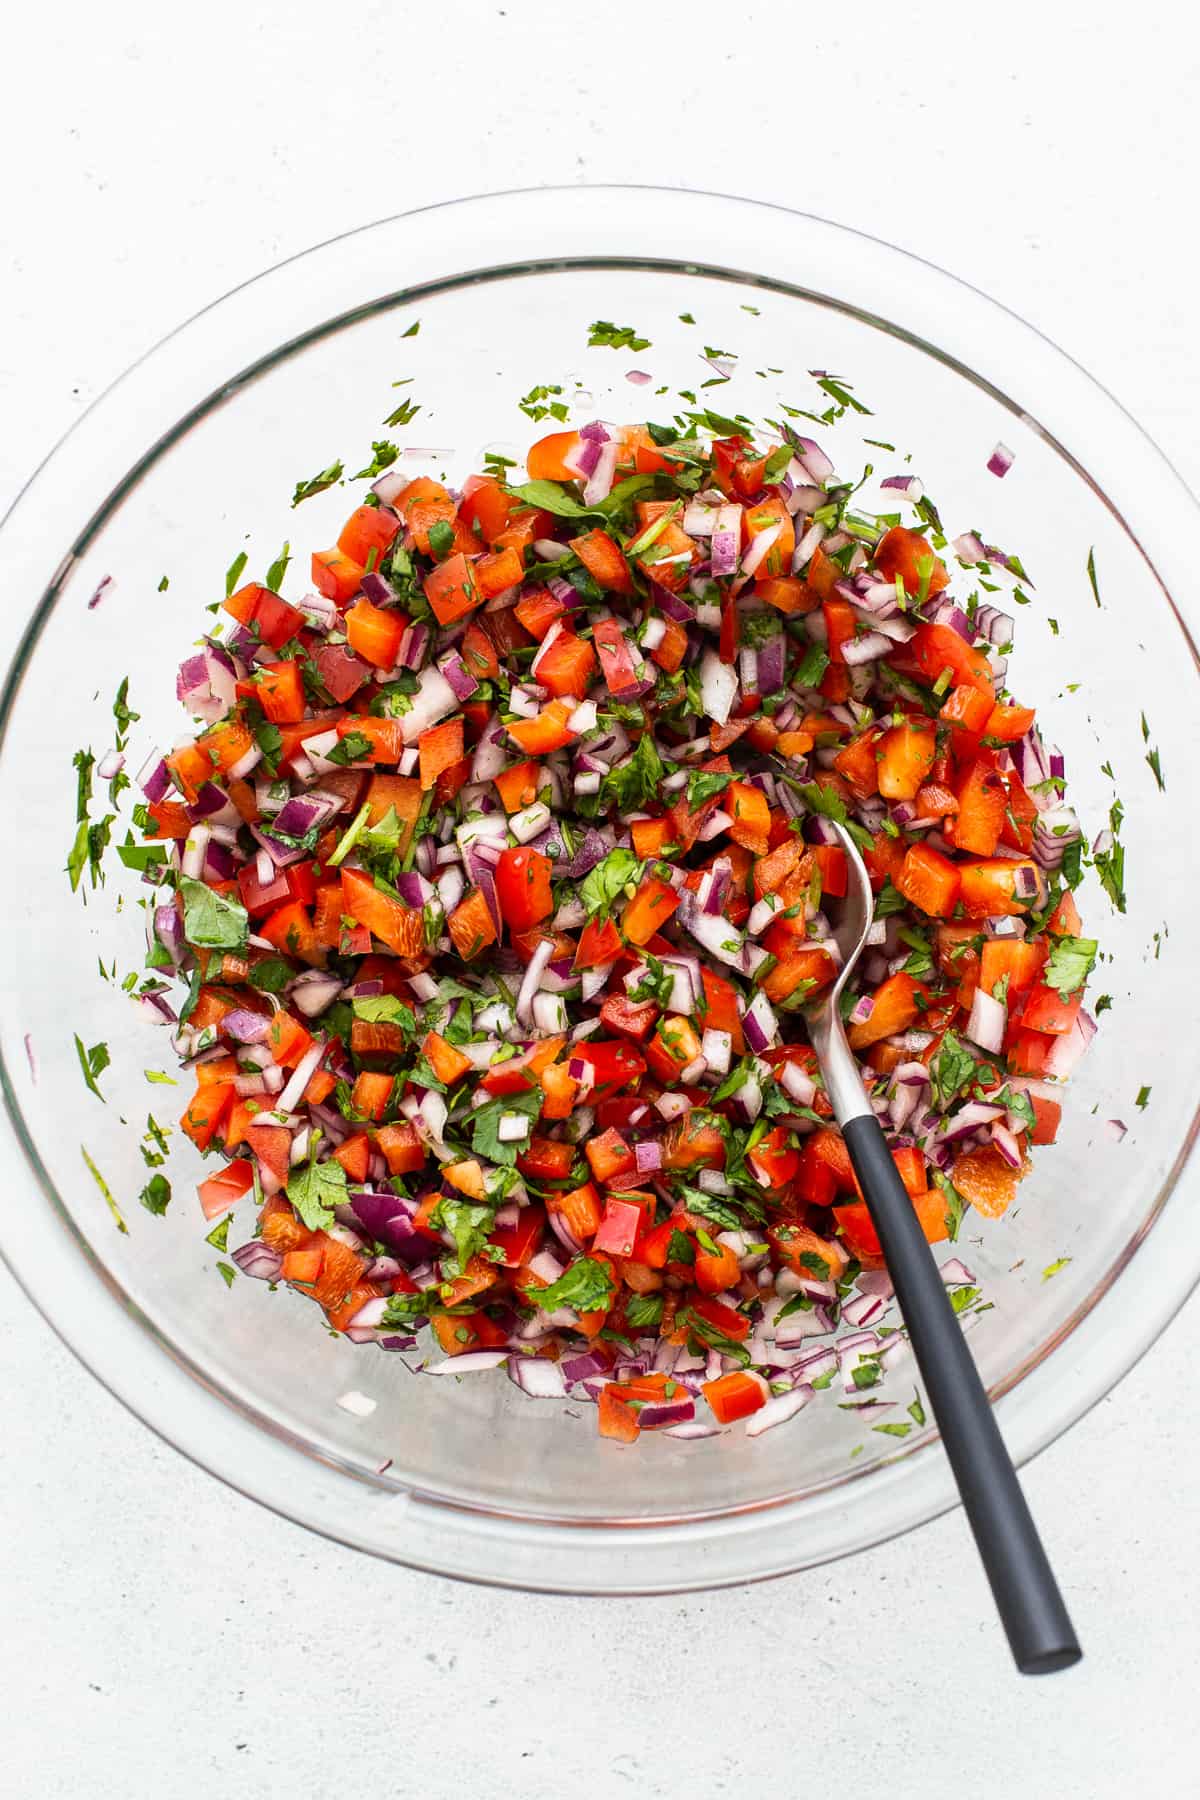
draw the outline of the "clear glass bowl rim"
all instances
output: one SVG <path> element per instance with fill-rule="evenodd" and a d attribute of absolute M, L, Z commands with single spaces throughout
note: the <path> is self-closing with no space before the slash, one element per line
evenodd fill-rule
<path fill-rule="evenodd" d="M 1152 567 L 1195 655 L 1195 619 L 1182 547 L 1194 541 L 1200 507 L 1168 460 L 1126 410 L 1070 357 L 1012 311 L 932 263 L 831 221 L 752 199 L 644 186 L 543 188 L 470 196 L 383 219 L 301 252 L 235 288 L 162 339 L 98 397 L 42 463 L 0 524 L 0 566 L 39 573 L 22 585 L 42 595 L 31 620 L 0 623 L 0 664 L 11 663 L 0 707 L 1 746 L 16 687 L 58 586 L 113 502 L 168 439 L 191 426 L 213 402 L 303 339 L 347 322 L 363 307 L 353 283 L 389 266 L 422 271 L 388 294 L 460 283 L 477 273 L 596 261 L 737 275 L 837 306 L 955 367 L 1038 430 L 1117 515 Z M 954 1506 L 957 1492 L 939 1444 L 927 1441 L 812 1495 L 683 1521 L 578 1525 L 466 1507 L 429 1494 L 371 1488 L 357 1472 L 334 1466 L 231 1395 L 216 1392 L 129 1304 L 63 1207 L 27 1134 L 8 1072 L 1 1062 L 6 1144 L 22 1153 L 49 1206 L 9 1215 L 0 1227 L 0 1255 L 52 1328 L 111 1393 L 167 1442 L 238 1491 L 328 1537 L 412 1567 L 498 1585 L 565 1592 L 674 1592 L 774 1577 L 879 1543 Z M 1117 1263 L 1029 1367 L 1018 1368 L 993 1395 L 1008 1444 L 1020 1464 L 1053 1441 L 1111 1389 L 1160 1334 L 1200 1280 L 1200 1227 L 1176 1188 L 1200 1126 L 1197 1112 L 1150 1211 Z M 63 489 L 90 499 L 87 523 L 50 570 L 42 545 L 55 542 L 55 499 Z M 1136 1252 L 1140 1290 L 1136 1306 L 1109 1292 Z M 463 271 L 458 243 L 507 249 Z M 279 320 L 293 314 L 305 324 L 280 341 Z M 1009 395 L 1038 394 L 1036 415 Z M 1065 446 L 1087 440 L 1087 467 Z M 1071 1368 L 1053 1353 L 1070 1336 Z M 695 257 L 704 243 L 721 246 L 720 257 Z M 814 267 L 823 275 L 819 288 L 802 279 Z M 985 343 L 987 373 L 975 365 Z M 327 288 L 341 297 L 325 311 Z M 886 291 L 887 317 L 874 303 Z"/>

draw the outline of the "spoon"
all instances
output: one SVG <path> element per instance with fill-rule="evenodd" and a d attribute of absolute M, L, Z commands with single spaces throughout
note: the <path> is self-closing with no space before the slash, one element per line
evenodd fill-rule
<path fill-rule="evenodd" d="M 1081 1649 L 982 1383 L 933 1256 L 866 1093 L 858 1064 L 847 1043 L 837 998 L 865 945 L 873 914 L 873 898 L 866 867 L 847 829 L 832 823 L 847 858 L 850 890 L 833 934 L 843 957 L 837 982 L 822 997 L 804 1008 L 811 1041 L 818 1057 L 829 1098 L 880 1241 L 913 1348 L 1015 1662 L 1023 1674 L 1049 1673 L 1080 1661 Z"/>

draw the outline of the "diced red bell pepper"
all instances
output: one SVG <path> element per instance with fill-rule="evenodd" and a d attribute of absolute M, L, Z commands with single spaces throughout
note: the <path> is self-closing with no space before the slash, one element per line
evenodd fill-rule
<path fill-rule="evenodd" d="M 511 930 L 519 932 L 527 930 L 551 914 L 554 908 L 551 881 L 552 864 L 547 856 L 525 845 L 503 851 L 495 872 L 496 895 L 502 917 Z"/>
<path fill-rule="evenodd" d="M 712 1412 L 719 1423 L 726 1424 L 748 1417 L 765 1406 L 770 1395 L 770 1390 L 764 1378 L 753 1371 L 735 1371 L 703 1384 L 702 1390 Z"/>

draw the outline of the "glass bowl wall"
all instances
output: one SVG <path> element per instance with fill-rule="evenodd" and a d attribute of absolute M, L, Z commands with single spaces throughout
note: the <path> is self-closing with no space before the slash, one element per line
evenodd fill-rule
<path fill-rule="evenodd" d="M 0 1248 L 36 1303 L 87 1364 L 151 1426 L 231 1484 L 318 1530 L 397 1560 L 484 1580 L 574 1590 L 660 1590 L 752 1579 L 850 1551 L 952 1504 L 953 1484 L 933 1433 L 883 1437 L 825 1394 L 792 1424 L 752 1442 L 737 1433 L 694 1444 L 653 1438 L 630 1452 L 598 1441 L 591 1407 L 526 1402 L 502 1375 L 441 1382 L 412 1376 L 396 1358 L 329 1337 L 311 1305 L 242 1278 L 226 1290 L 192 1193 L 201 1162 L 176 1132 L 169 1169 L 177 1197 L 163 1220 L 138 1207 L 146 1111 L 171 1122 L 183 1090 L 147 1083 L 145 1069 L 171 1070 L 170 1047 L 118 985 L 141 961 L 144 927 L 137 878 L 113 866 L 103 889 L 71 894 L 63 866 L 74 831 L 73 750 L 109 747 L 114 690 L 130 677 L 131 763 L 186 734 L 173 676 L 239 552 L 259 579 L 287 539 L 295 557 L 284 591 L 304 592 L 309 551 L 331 542 L 357 491 L 350 483 L 291 510 L 293 485 L 338 458 L 358 470 L 382 436 L 404 445 L 403 465 L 459 481 L 489 448 L 516 457 L 539 430 L 517 407 L 533 387 L 558 384 L 573 419 L 669 418 L 687 389 L 723 413 L 778 418 L 780 405 L 824 411 L 813 369 L 847 379 L 869 411 L 815 431 L 844 475 L 920 474 L 952 534 L 970 527 L 1021 557 L 1028 571 L 1011 680 L 1065 751 L 1073 796 L 1092 835 L 1121 796 L 1129 907 L 1119 916 L 1090 875 L 1080 903 L 1106 954 L 1094 984 L 1113 1004 L 1071 1090 L 1059 1143 L 1040 1155 L 1010 1218 L 992 1225 L 969 1215 L 957 1247 L 995 1304 L 973 1326 L 972 1344 L 1019 1456 L 1045 1444 L 1115 1380 L 1167 1321 L 1197 1277 L 1198 1240 L 1183 1194 L 1167 1200 L 1194 1128 L 1193 991 L 1200 972 L 1188 921 L 1200 877 L 1189 786 L 1197 701 L 1196 660 L 1186 629 L 1196 505 L 1134 423 L 1073 364 L 1012 315 L 933 268 L 824 222 L 711 195 L 596 189 L 486 197 L 385 222 L 300 257 L 230 295 L 159 346 L 90 411 L 30 485 L 0 534 L 5 603 L 0 649 L 16 660 L 4 707 L 0 815 L 12 855 L 2 897 L 6 987 L 0 1032 L 13 1180 L 0 1222 Z M 73 1032 L 111 1049 L 102 1105 L 82 1089 Z M 651 343 L 639 351 L 587 347 L 592 320 L 628 325 Z M 81 1157 L 85 1144 L 130 1226 L 119 1233 Z M 734 379 L 707 390 L 706 346 L 737 354 Z M 1162 795 L 1146 762 L 1143 711 L 1169 784 Z M 997 440 L 1016 454 L 1002 482 L 985 469 Z M 377 1402 L 366 1420 L 337 1405 L 353 1388 Z M 421 408 L 403 428 L 381 423 L 404 398 Z M 251 1206 L 240 1203 L 229 1244 L 251 1235 Z M 912 1366 L 899 1365 L 888 1385 L 907 1403 Z M 1115 1117 L 1130 1127 L 1119 1145 L 1105 1127 Z"/>

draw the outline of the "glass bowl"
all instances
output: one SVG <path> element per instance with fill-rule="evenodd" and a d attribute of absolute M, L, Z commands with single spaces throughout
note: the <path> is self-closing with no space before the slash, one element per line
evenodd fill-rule
<path fill-rule="evenodd" d="M 1096 834 L 1121 796 L 1129 905 L 1119 916 L 1090 874 L 1080 895 L 1086 926 L 1104 945 L 1096 985 L 1113 1003 L 1072 1087 L 1059 1144 L 1040 1153 L 1010 1217 L 993 1225 L 969 1215 L 956 1248 L 995 1304 L 974 1321 L 972 1343 L 1013 1452 L 1027 1459 L 1105 1393 L 1172 1317 L 1200 1269 L 1197 1214 L 1175 1190 L 1195 1130 L 1194 991 L 1200 972 L 1188 921 L 1200 883 L 1197 833 L 1179 828 L 1200 698 L 1190 637 L 1196 502 L 1140 429 L 1075 364 L 1012 314 L 933 267 L 831 224 L 752 202 L 674 191 L 589 188 L 485 196 L 386 221 L 311 251 L 235 291 L 160 344 L 89 411 L 34 478 L 0 532 L 0 650 L 13 666 L 3 701 L 0 815 L 13 863 L 2 895 L 7 984 L 0 1045 L 14 1181 L 0 1219 L 0 1248 L 26 1291 L 89 1368 L 163 1437 L 239 1490 L 331 1537 L 407 1564 L 486 1582 L 571 1591 L 666 1591 L 763 1578 L 843 1554 L 909 1527 L 954 1503 L 953 1480 L 932 1430 L 886 1436 L 826 1394 L 795 1421 L 752 1442 L 738 1432 L 695 1443 L 653 1438 L 629 1450 L 598 1440 L 592 1408 L 525 1400 L 501 1374 L 442 1381 L 413 1376 L 396 1357 L 327 1336 L 310 1304 L 243 1278 L 228 1292 L 192 1191 L 201 1163 L 177 1132 L 168 1168 L 177 1196 L 163 1219 L 139 1207 L 147 1112 L 173 1123 L 182 1090 L 148 1083 L 144 1070 L 171 1070 L 170 1045 L 120 988 L 143 959 L 138 879 L 113 864 L 104 887 L 72 893 L 63 866 L 76 829 L 72 752 L 111 745 L 114 690 L 130 677 L 131 765 L 186 733 L 173 678 L 237 554 L 258 579 L 287 539 L 298 555 L 286 591 L 305 591 L 308 552 L 331 541 L 356 489 L 335 488 L 291 510 L 293 485 L 341 457 L 354 473 L 384 436 L 405 445 L 405 464 L 460 479 L 489 448 L 517 456 L 539 429 L 517 406 L 537 385 L 560 385 L 573 417 L 668 417 L 682 388 L 724 412 L 776 417 L 781 403 L 820 413 L 830 402 L 809 371 L 832 372 L 871 410 L 817 431 L 843 473 L 913 471 L 925 479 L 951 534 L 970 528 L 1021 556 L 1035 586 L 1020 613 L 1014 684 L 1062 746 L 1085 827 Z M 111 1048 L 101 1102 L 83 1089 L 73 1033 Z M 587 347 L 593 320 L 628 326 L 651 342 L 644 350 Z M 734 379 L 709 390 L 705 348 L 738 354 Z M 83 1159 L 83 1145 L 129 1225 L 120 1231 Z M 985 467 L 998 440 L 1016 455 L 1003 481 Z M 1161 794 L 1147 760 L 1143 713 L 1169 787 Z M 913 1366 L 899 1362 L 888 1388 L 907 1404 Z M 421 407 L 407 426 L 381 424 L 403 399 Z M 251 1207 L 241 1202 L 229 1244 L 252 1235 Z M 376 1402 L 365 1418 L 338 1405 L 353 1390 Z"/>

